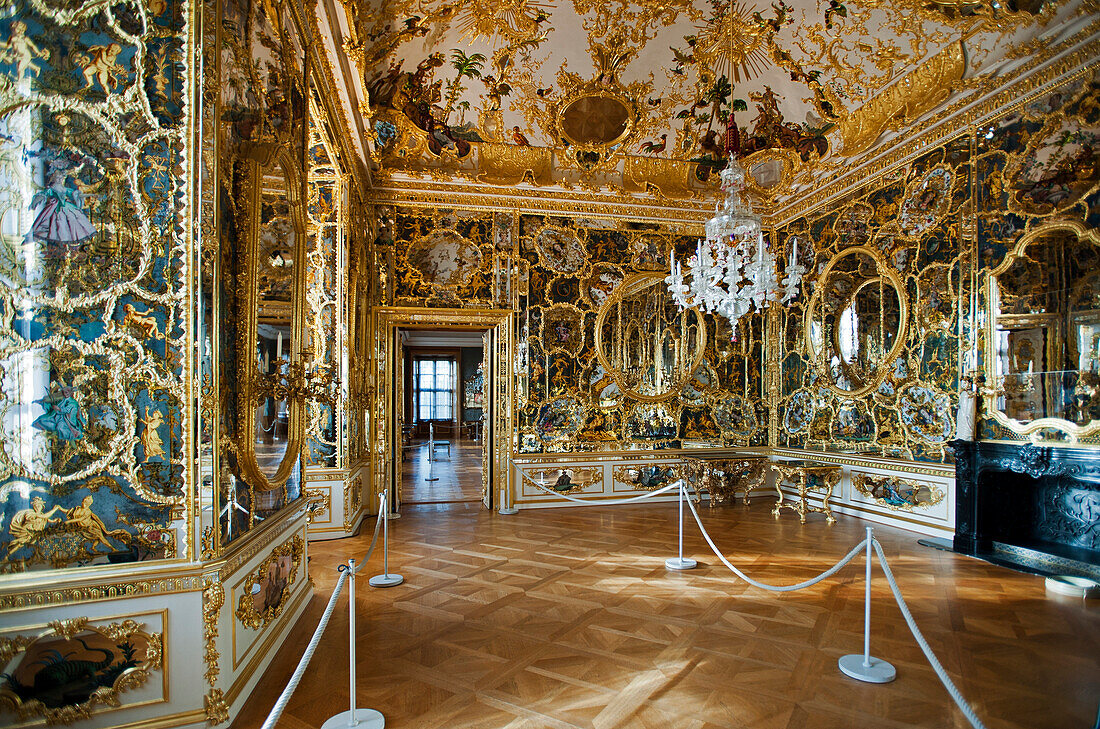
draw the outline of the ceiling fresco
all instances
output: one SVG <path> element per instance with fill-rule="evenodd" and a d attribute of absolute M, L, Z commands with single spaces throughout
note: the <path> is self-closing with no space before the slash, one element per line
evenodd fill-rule
<path fill-rule="evenodd" d="M 728 149 L 735 149 L 752 175 L 755 195 L 776 202 L 804 193 L 823 173 L 855 164 L 949 101 L 990 92 L 1029 56 L 1097 29 L 1095 0 L 936 0 L 779 0 L 775 2 L 678 0 L 636 4 L 627 0 L 361 0 L 323 0 L 317 8 L 335 72 L 344 77 L 343 100 L 375 178 L 422 174 L 437 179 L 656 194 L 667 199 L 710 198 Z"/>

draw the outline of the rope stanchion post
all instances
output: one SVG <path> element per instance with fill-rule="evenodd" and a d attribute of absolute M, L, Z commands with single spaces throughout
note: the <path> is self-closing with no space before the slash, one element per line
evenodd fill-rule
<path fill-rule="evenodd" d="M 390 587 L 402 584 L 404 580 L 403 576 L 399 574 L 390 574 L 388 570 L 388 531 L 389 509 L 388 489 L 385 489 L 380 496 L 380 511 L 383 521 L 383 536 L 384 570 L 383 574 L 375 575 L 369 579 L 369 584 L 373 587 Z"/>
<path fill-rule="evenodd" d="M 436 460 L 436 423 L 428 422 L 428 474 L 424 481 L 439 481 L 439 476 L 431 476 L 431 466 Z"/>
<path fill-rule="evenodd" d="M 355 579 L 356 573 L 355 560 L 350 558 L 346 570 L 348 578 L 349 612 L 349 700 L 350 706 L 349 710 L 333 716 L 323 723 L 322 729 L 342 729 L 346 727 L 361 727 L 365 729 L 384 729 L 385 723 L 384 716 L 376 710 L 357 708 L 356 685 L 356 647 L 355 643 L 356 629 Z"/>
<path fill-rule="evenodd" d="M 873 683 L 888 683 L 896 678 L 896 670 L 889 662 L 870 656 L 871 581 L 873 532 L 872 527 L 867 527 L 866 532 L 865 604 L 864 641 L 864 654 L 848 654 L 839 659 L 838 664 L 841 671 L 850 677 L 861 681 Z"/>
<path fill-rule="evenodd" d="M 510 503 L 507 484 L 501 487 L 500 494 L 500 501 L 498 511 L 499 514 L 504 515 L 513 515 L 518 513 L 518 509 L 515 507 L 514 503 Z"/>
<path fill-rule="evenodd" d="M 679 498 L 678 502 L 679 506 L 679 521 L 678 558 L 666 558 L 665 565 L 667 569 L 676 570 L 687 570 L 695 568 L 697 564 L 696 560 L 683 557 L 684 511 L 685 487 L 682 478 L 679 482 Z"/>

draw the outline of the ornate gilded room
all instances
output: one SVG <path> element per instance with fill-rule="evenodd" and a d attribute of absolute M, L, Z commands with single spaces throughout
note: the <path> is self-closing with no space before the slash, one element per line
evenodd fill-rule
<path fill-rule="evenodd" d="M 933 727 L 1100 728 L 1100 5 L 1096 0 L 157 0 L 9 0 L 0 32 L 0 726 L 147 729 L 178 727 L 505 729 Z"/>

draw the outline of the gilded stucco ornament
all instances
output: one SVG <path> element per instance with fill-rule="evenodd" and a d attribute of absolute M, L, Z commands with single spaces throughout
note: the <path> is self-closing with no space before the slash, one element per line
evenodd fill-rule
<path fill-rule="evenodd" d="M 49 629 L 34 636 L 21 635 L 0 639 L 0 656 L 6 669 L 0 682 L 0 708 L 16 713 L 23 722 L 40 716 L 49 724 L 70 724 L 103 712 L 103 707 L 118 707 L 123 705 L 122 693 L 145 686 L 153 672 L 162 670 L 164 658 L 162 634 L 146 632 L 144 624 L 131 619 L 103 625 L 94 625 L 88 617 L 50 622 Z M 75 675 L 85 678 L 92 677 L 94 681 L 74 682 Z"/>
<path fill-rule="evenodd" d="M 263 628 L 279 617 L 295 585 L 303 554 L 304 543 L 300 534 L 272 550 L 271 554 L 255 569 L 249 579 L 244 582 L 235 613 L 236 618 L 245 626 L 255 630 Z"/>

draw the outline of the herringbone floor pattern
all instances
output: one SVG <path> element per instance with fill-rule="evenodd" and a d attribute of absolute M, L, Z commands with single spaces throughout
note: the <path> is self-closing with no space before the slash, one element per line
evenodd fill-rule
<path fill-rule="evenodd" d="M 863 558 L 819 586 L 792 593 L 768 593 L 739 582 L 711 554 L 690 524 L 684 550 L 702 563 L 690 573 L 667 572 L 662 564 L 676 546 L 676 505 L 647 505 L 539 510 L 502 518 L 470 505 L 410 507 L 391 527 L 391 569 L 406 576 L 406 584 L 383 591 L 358 583 L 357 704 L 384 712 L 388 729 L 524 729 L 623 728 L 654 729 L 904 727 L 928 729 L 968 726 L 912 639 L 876 565 L 872 609 L 872 653 L 895 664 L 899 678 L 888 685 L 866 685 L 842 676 L 835 663 L 842 654 L 862 651 Z M 918 623 L 945 667 L 989 728 L 1092 729 L 1100 699 L 1100 605 L 1046 596 L 1043 580 L 916 544 L 917 535 L 880 526 L 876 530 Z M 864 522 L 843 515 L 831 528 L 816 514 L 802 527 L 792 514 L 773 520 L 766 498 L 745 511 L 738 506 L 702 511 L 708 529 L 730 560 L 760 580 L 790 584 L 829 567 L 863 536 Z M 335 564 L 349 556 L 362 557 L 373 523 L 357 538 L 311 545 L 316 596 L 233 727 L 259 727 L 297 662 L 336 580 Z M 348 705 L 346 600 L 341 602 L 309 670 L 278 726 L 288 729 L 315 727 Z M 380 554 L 364 572 L 380 572 Z"/>

